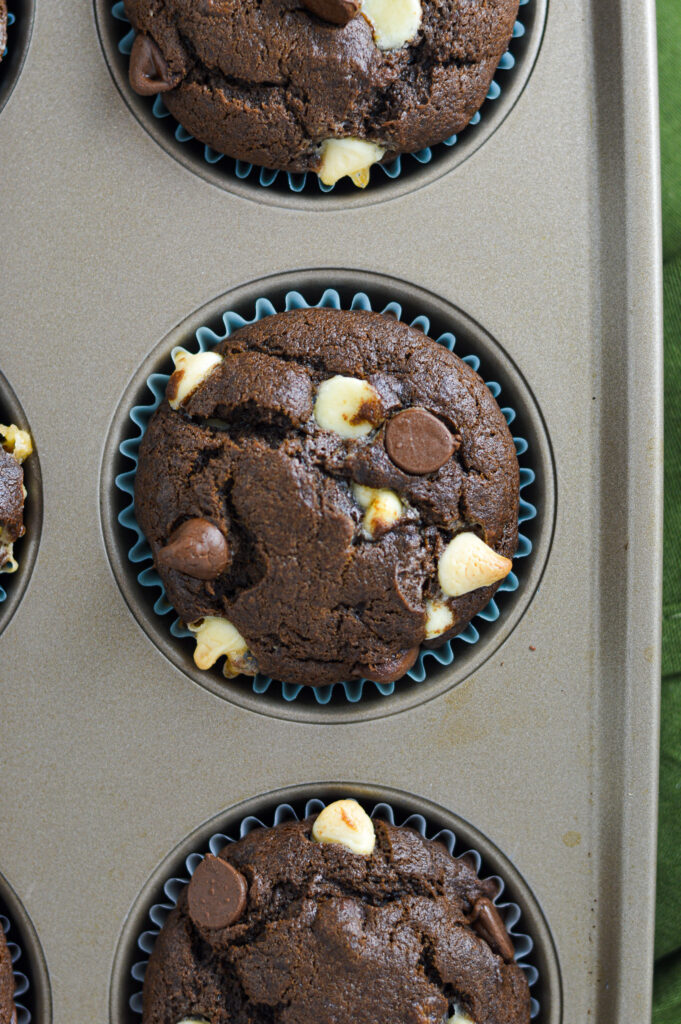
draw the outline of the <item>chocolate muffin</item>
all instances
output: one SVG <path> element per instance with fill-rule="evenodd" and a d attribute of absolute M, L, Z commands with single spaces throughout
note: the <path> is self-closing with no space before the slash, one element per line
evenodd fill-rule
<path fill-rule="evenodd" d="M 7 8 L 5 0 L 0 0 L 0 62 L 2 61 L 7 45 Z"/>
<path fill-rule="evenodd" d="M 0 424 L 0 573 L 14 572 L 19 567 L 13 552 L 14 542 L 24 535 L 25 531 L 23 516 L 26 493 L 22 463 L 32 453 L 32 442 L 29 434 L 12 424 L 7 427 Z"/>
<path fill-rule="evenodd" d="M 353 799 L 332 803 L 317 817 L 258 830 L 200 862 L 156 940 L 144 980 L 142 1024 L 178 1024 L 184 1022 L 282 1024 L 384 1024 L 388 1021 L 422 1024 L 530 1024 L 530 1001 L 525 972 L 514 961 L 513 944 L 494 902 L 495 884 L 480 880 L 467 864 L 450 856 L 445 847 L 407 828 L 371 820 Z"/>
<path fill-rule="evenodd" d="M 315 171 L 326 185 L 348 174 L 361 188 L 368 183 L 370 165 L 441 142 L 464 128 L 483 103 L 496 68 L 510 40 L 519 4 L 514 0 L 209 0 L 125 0 L 126 13 L 138 32 L 130 57 L 130 83 L 143 96 L 163 92 L 165 106 L 191 134 L 221 153 L 262 166 L 293 172 Z"/>
<path fill-rule="evenodd" d="M 0 927 L 0 1024 L 16 1024 L 16 1013 L 14 1001 L 14 981 L 11 957 L 2 927 Z"/>
<path fill-rule="evenodd" d="M 402 676 L 414 663 L 421 644 L 439 645 L 460 632 L 487 603 L 510 569 L 517 544 L 519 473 L 513 440 L 498 405 L 478 375 L 460 359 L 416 329 L 375 312 L 304 309 L 271 316 L 235 332 L 209 353 L 177 352 L 175 372 L 141 442 L 135 486 L 135 511 L 172 605 L 197 636 L 195 663 L 205 669 L 225 654 L 225 675 L 262 673 L 282 681 L 315 686 L 362 678 L 388 683 Z"/>

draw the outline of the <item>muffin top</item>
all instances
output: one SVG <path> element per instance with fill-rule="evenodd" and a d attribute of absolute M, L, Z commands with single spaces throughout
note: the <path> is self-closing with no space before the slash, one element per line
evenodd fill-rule
<path fill-rule="evenodd" d="M 513 960 L 513 946 L 494 903 L 494 884 L 481 881 L 467 864 L 451 857 L 444 847 L 407 828 L 371 820 L 354 800 L 332 803 L 316 818 L 260 829 L 201 862 L 157 938 L 144 981 L 143 1024 L 176 1024 L 183 1020 L 205 1019 L 211 1024 L 385 1024 L 386 1020 L 414 1024 L 442 1024 L 451 1018 L 459 1024 L 529 1024 L 529 989 L 524 973 Z"/>
<path fill-rule="evenodd" d="M 226 653 L 225 674 L 258 671 L 280 680 L 316 686 L 360 677 L 385 682 L 401 677 L 415 661 L 420 643 L 439 644 L 459 632 L 488 601 L 510 568 L 517 541 L 519 471 L 513 441 L 501 411 L 485 384 L 463 361 L 416 329 L 375 312 L 306 309 L 274 315 L 238 330 L 209 353 L 176 352 L 176 370 L 141 442 L 135 486 L 136 514 L 169 597 L 184 622 L 197 631 L 196 663 L 203 669 Z"/>
<path fill-rule="evenodd" d="M 141 442 L 135 485 L 136 514 L 172 604 L 197 636 L 196 663 L 204 669 L 226 654 L 225 674 L 260 672 L 283 681 L 318 686 L 359 677 L 386 683 L 400 677 L 414 664 L 420 643 L 439 644 L 456 635 L 487 602 L 510 569 L 517 542 L 519 472 L 513 441 L 500 409 L 481 379 L 459 358 L 418 331 L 381 314 L 307 308 L 269 317 L 236 332 L 207 354 L 176 353 L 177 368 Z"/>
<path fill-rule="evenodd" d="M 12 963 L 4 932 L 0 926 L 0 1024 L 14 1024 L 16 1018 L 14 1000 L 14 983 Z"/>
<path fill-rule="evenodd" d="M 463 128 L 482 104 L 497 65 L 511 37 L 519 0 L 274 0 L 125 0 L 126 13 L 139 32 L 131 57 L 130 76 L 133 88 L 142 93 L 163 92 L 165 105 L 190 132 L 219 151 L 255 164 L 297 172 L 316 170 L 329 185 L 334 175 L 357 173 L 374 162 L 440 142 Z M 330 140 L 344 140 L 340 155 L 325 148 Z M 371 143 L 375 149 L 345 145 L 348 140 Z"/>

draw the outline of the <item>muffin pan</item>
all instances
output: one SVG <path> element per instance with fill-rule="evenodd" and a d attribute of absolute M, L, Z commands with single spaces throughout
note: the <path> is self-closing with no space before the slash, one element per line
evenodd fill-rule
<path fill-rule="evenodd" d="M 555 968 L 557 998 L 538 1017 L 620 1024 L 649 1015 L 655 853 L 661 497 L 661 359 L 654 5 L 605 0 L 550 5 L 536 63 L 515 106 L 476 152 L 456 166 L 435 163 L 362 196 L 268 197 L 270 189 L 220 187 L 164 153 L 122 103 L 99 44 L 95 8 L 66 0 L 38 5 L 29 55 L 15 93 L 0 115 L 4 201 L 0 224 L 6 256 L 0 289 L 3 324 L 0 364 L 27 411 L 45 482 L 45 521 L 31 582 L 0 640 L 2 786 L 0 871 L 12 879 L 40 936 L 50 974 L 55 1020 L 121 1020 L 112 999 L 127 923 L 141 911 L 137 896 L 171 850 L 202 823 L 262 794 L 319 780 L 310 795 L 341 778 L 360 795 L 391 786 L 407 809 L 425 800 L 444 818 L 459 817 L 502 850 L 548 924 L 536 934 L 536 948 Z M 131 377 L 140 389 L 171 335 L 221 304 L 246 309 L 256 296 L 297 289 L 315 299 L 326 285 L 400 300 L 415 316 L 425 305 L 434 322 L 453 318 L 485 365 L 485 379 L 501 379 L 533 437 L 537 516 L 528 579 L 491 633 L 398 705 L 400 690 L 363 715 L 361 703 L 275 717 L 269 708 L 221 700 L 163 655 L 144 633 L 144 613 L 128 607 L 107 557 L 107 522 L 115 522 L 112 475 Z"/>
<path fill-rule="evenodd" d="M 0 634 L 5 629 L 17 608 L 29 583 L 39 547 L 42 527 L 42 481 L 36 441 L 21 404 L 0 370 L 0 423 L 7 425 L 12 423 L 31 433 L 34 449 L 32 455 L 23 463 L 24 483 L 27 493 L 24 509 L 25 535 L 15 543 L 14 552 L 20 567 L 13 573 L 0 573 Z"/>

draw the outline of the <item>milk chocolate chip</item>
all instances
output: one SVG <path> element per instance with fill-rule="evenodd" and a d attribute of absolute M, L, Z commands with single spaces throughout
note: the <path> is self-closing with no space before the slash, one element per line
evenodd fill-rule
<path fill-rule="evenodd" d="M 475 902 L 471 918 L 471 924 L 480 937 L 484 939 L 492 949 L 506 961 L 511 961 L 514 957 L 514 947 L 500 914 L 492 902 L 487 897 L 482 897 Z"/>
<path fill-rule="evenodd" d="M 303 0 L 305 7 L 321 19 L 343 27 L 358 14 L 361 6 L 361 0 Z"/>
<path fill-rule="evenodd" d="M 246 906 L 247 886 L 245 878 L 232 866 L 220 858 L 207 854 L 204 859 L 197 867 L 190 881 L 187 894 L 189 915 L 196 926 L 211 929 L 224 928 L 236 922 L 241 916 Z"/>
<path fill-rule="evenodd" d="M 391 659 L 376 666 L 367 668 L 366 674 L 366 678 L 378 683 L 388 683 L 393 682 L 401 678 L 413 665 L 418 657 L 419 647 L 417 646 L 396 655 Z"/>
<path fill-rule="evenodd" d="M 414 475 L 423 475 L 436 471 L 449 459 L 457 447 L 455 439 L 445 425 L 426 409 L 415 407 L 398 412 L 388 423 L 385 432 L 385 446 L 388 454 L 393 463 L 405 472 Z"/>
<path fill-rule="evenodd" d="M 171 75 L 166 61 L 160 49 L 153 39 L 139 32 L 135 38 L 131 50 L 129 68 L 129 78 L 131 86 L 136 93 L 143 96 L 149 96 L 170 90 L 177 84 L 176 77 Z"/>
<path fill-rule="evenodd" d="M 225 570 L 230 560 L 228 544 L 222 532 L 209 520 L 201 518 L 194 518 L 183 523 L 171 534 L 167 545 L 158 552 L 157 560 L 159 564 L 202 580 L 211 580 L 216 578 Z"/>

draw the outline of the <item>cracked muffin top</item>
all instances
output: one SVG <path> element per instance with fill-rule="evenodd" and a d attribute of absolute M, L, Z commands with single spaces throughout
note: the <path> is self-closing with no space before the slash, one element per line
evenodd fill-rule
<path fill-rule="evenodd" d="M 170 601 L 196 635 L 195 662 L 206 669 L 225 654 L 225 675 L 259 672 L 285 682 L 316 686 L 362 678 L 389 683 L 410 669 L 422 644 L 438 645 L 460 632 L 489 599 L 510 569 L 517 544 L 519 471 L 513 440 L 497 403 L 478 375 L 456 356 L 412 327 L 375 312 L 305 309 L 271 316 L 237 331 L 211 351 L 194 355 L 176 349 L 176 370 L 141 442 L 135 486 L 136 517 L 146 536 Z"/>
<path fill-rule="evenodd" d="M 3 931 L 0 926 L 0 1024 L 15 1024 L 16 1018 L 14 999 L 14 981 L 11 957 Z"/>
<path fill-rule="evenodd" d="M 360 188 L 368 183 L 371 164 L 439 143 L 463 129 L 483 103 L 496 68 L 511 38 L 519 0 L 125 0 L 126 13 L 138 32 L 130 57 L 131 86 L 143 96 L 163 92 L 165 106 L 194 137 L 227 155 L 265 167 L 293 172 L 315 171 L 328 186 L 348 174 Z"/>
<path fill-rule="evenodd" d="M 481 881 L 466 862 L 453 858 L 442 845 L 406 828 L 370 819 L 355 800 L 340 800 L 328 805 L 317 817 L 258 830 L 200 862 L 157 938 L 145 976 L 143 998 L 143 1024 L 175 1024 L 204 1021 L 219 1024 L 435 1024 L 530 1024 L 529 987 L 523 970 L 515 963 L 513 944 L 494 902 L 495 882 Z"/>

